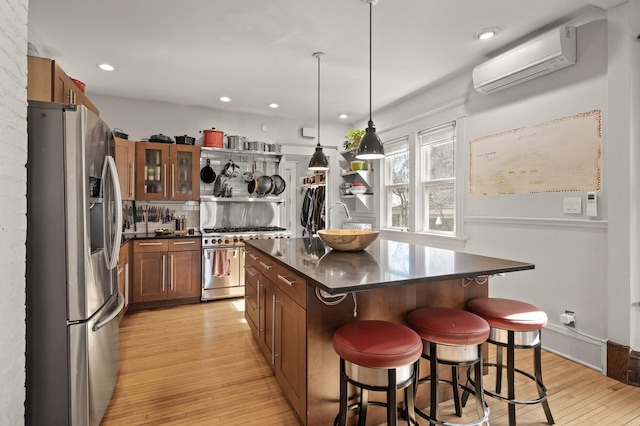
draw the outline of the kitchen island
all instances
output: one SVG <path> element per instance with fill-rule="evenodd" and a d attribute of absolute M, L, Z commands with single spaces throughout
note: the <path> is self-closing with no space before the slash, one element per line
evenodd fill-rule
<path fill-rule="evenodd" d="M 488 278 L 496 274 L 534 269 L 533 264 L 470 254 L 383 239 L 379 239 L 366 250 L 358 252 L 334 252 L 317 237 L 247 241 L 246 286 L 246 318 L 265 357 L 274 370 L 278 382 L 305 425 L 332 425 L 338 409 L 339 393 L 339 358 L 333 350 L 332 336 L 335 329 L 350 322 L 375 319 L 404 323 L 405 313 L 416 308 L 434 306 L 464 308 L 467 300 L 488 295 Z M 369 416 L 384 418 L 382 410 L 372 410 Z"/>

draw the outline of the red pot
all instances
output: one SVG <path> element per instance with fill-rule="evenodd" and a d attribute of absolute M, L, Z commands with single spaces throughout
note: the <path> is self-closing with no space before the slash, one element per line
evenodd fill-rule
<path fill-rule="evenodd" d="M 224 133 L 221 131 L 213 128 L 211 129 L 203 130 L 202 133 L 204 134 L 203 143 L 203 147 L 224 148 L 224 143 L 223 139 Z"/>

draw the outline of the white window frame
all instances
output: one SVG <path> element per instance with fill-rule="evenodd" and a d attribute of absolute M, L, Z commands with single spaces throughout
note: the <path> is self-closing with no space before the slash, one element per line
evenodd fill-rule
<path fill-rule="evenodd" d="M 386 226 L 389 222 L 386 192 L 387 175 L 387 165 L 385 159 L 381 161 L 380 167 L 383 173 L 378 177 L 380 216 L 380 229 L 386 232 L 396 233 L 402 231 L 404 236 L 396 235 L 400 240 L 417 241 L 412 235 L 420 237 L 419 241 L 428 244 L 448 246 L 455 248 L 464 247 L 466 240 L 464 218 L 464 196 L 468 188 L 466 184 L 468 178 L 466 157 L 468 153 L 465 144 L 465 131 L 464 100 L 449 105 L 451 109 L 437 111 L 432 114 L 425 114 L 418 119 L 409 121 L 388 131 L 389 141 L 384 143 L 385 152 L 395 152 L 392 148 L 393 144 L 401 140 L 407 140 L 409 145 L 410 180 L 409 185 L 410 202 L 409 223 L 408 229 L 393 228 Z M 455 168 L 456 172 L 455 187 L 455 231 L 451 233 L 436 232 L 422 229 L 424 211 L 424 190 L 422 184 L 422 171 L 420 141 L 418 136 L 420 132 L 446 124 L 455 121 Z"/>
<path fill-rule="evenodd" d="M 457 130 L 457 124 L 455 120 L 447 123 L 443 123 L 417 132 L 416 143 L 416 151 L 419 158 L 420 180 L 419 187 L 422 210 L 423 214 L 420 221 L 416 225 L 421 233 L 455 236 L 458 225 L 457 205 L 459 189 L 456 181 L 459 175 L 459 170 L 457 162 L 458 155 Z M 428 188 L 435 188 L 439 186 L 451 186 L 453 183 L 454 213 L 453 215 L 454 227 L 453 231 L 447 231 L 432 229 L 428 228 L 429 212 L 428 200 L 426 195 Z M 425 147 L 430 146 L 434 146 L 441 142 L 449 142 L 450 138 L 453 145 L 454 152 L 453 177 L 442 178 L 438 179 L 429 179 L 428 174 L 427 156 L 425 152 Z M 423 141 L 421 137 L 426 136 L 433 135 L 440 131 L 448 131 L 452 130 L 452 136 L 445 139 L 429 141 Z"/>
<path fill-rule="evenodd" d="M 414 200 L 413 199 L 413 193 L 411 190 L 411 155 L 409 147 L 409 141 L 407 136 L 404 136 L 385 143 L 385 158 L 383 162 L 384 171 L 383 184 L 381 196 L 384 200 L 382 204 L 385 209 L 381 219 L 383 220 L 383 228 L 388 229 L 402 231 L 406 231 L 410 228 Z M 394 226 L 391 224 L 392 218 L 391 206 L 388 201 L 388 191 L 395 188 L 402 188 L 406 186 L 409 197 L 409 216 L 407 226 L 405 227 Z M 407 152 L 409 156 L 409 181 L 405 184 L 393 184 L 389 182 L 390 178 L 390 162 L 387 157 L 403 152 Z"/>

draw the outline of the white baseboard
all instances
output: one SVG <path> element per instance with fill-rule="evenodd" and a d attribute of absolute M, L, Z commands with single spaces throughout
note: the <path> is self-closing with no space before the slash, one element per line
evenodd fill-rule
<path fill-rule="evenodd" d="M 605 342 L 597 341 L 576 333 L 562 326 L 554 324 L 547 324 L 543 331 L 543 349 L 600 372 L 606 375 L 607 346 Z"/>

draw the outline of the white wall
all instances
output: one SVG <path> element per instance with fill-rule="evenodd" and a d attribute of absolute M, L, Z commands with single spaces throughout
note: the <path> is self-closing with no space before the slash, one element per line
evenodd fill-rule
<path fill-rule="evenodd" d="M 0 0 L 0 88 L 0 174 L 0 215 L 4 218 L 0 227 L 0 291 L 0 310 L 2 317 L 0 324 L 0 408 L 0 425 L 23 425 L 25 390 L 25 300 L 26 182 L 27 140 L 26 126 L 27 14 L 28 0 Z"/>
<path fill-rule="evenodd" d="M 608 12 L 599 11 L 572 22 L 577 28 L 578 61 L 576 65 L 491 95 L 482 95 L 473 90 L 470 70 L 385 111 L 376 112 L 374 116 L 384 140 L 396 137 L 405 129 L 432 122 L 458 100 L 465 102 L 465 138 L 460 154 L 465 156 L 461 177 L 464 181 L 465 242 L 457 240 L 448 246 L 469 252 L 530 262 L 536 265 L 535 270 L 508 274 L 491 279 L 490 296 L 516 298 L 536 304 L 548 314 L 549 322 L 543 341 L 545 347 L 597 369 L 604 369 L 606 365 L 605 339 L 638 348 L 638 340 L 633 331 L 639 329 L 637 307 L 630 307 L 630 296 L 638 298 L 640 291 L 634 287 L 638 272 L 633 269 L 638 249 L 632 235 L 637 208 L 636 182 L 630 178 L 632 170 L 637 169 L 631 155 L 632 140 L 629 135 L 634 110 L 630 110 L 630 83 L 634 68 L 629 66 L 629 59 L 639 48 L 629 24 L 638 21 L 638 0 L 633 0 L 635 15 L 630 13 L 628 3 Z M 602 110 L 603 126 L 603 187 L 598 193 L 600 212 L 598 220 L 589 220 L 584 213 L 579 217 L 563 215 L 562 198 L 568 196 L 585 197 L 585 193 L 554 193 L 523 195 L 469 196 L 469 177 L 468 140 L 587 111 Z M 575 310 L 577 330 L 591 337 L 568 331 L 561 325 L 558 316 L 565 310 Z M 425 236 L 387 233 L 390 237 L 418 243 L 431 242 Z M 447 247 L 440 239 L 439 245 Z"/>

